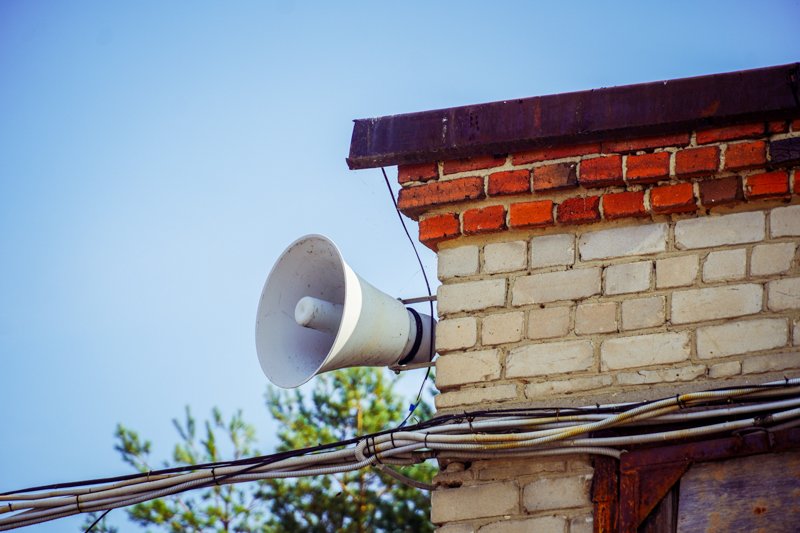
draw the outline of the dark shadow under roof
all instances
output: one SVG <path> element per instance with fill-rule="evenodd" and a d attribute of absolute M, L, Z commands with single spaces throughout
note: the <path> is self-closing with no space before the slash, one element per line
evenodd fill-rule
<path fill-rule="evenodd" d="M 350 169 L 420 163 L 482 155 L 499 155 L 538 147 L 614 138 L 621 139 L 637 136 L 669 134 L 708 126 L 719 126 L 751 120 L 774 120 L 796 117 L 800 112 L 800 62 L 785 65 L 727 73 L 519 99 L 414 113 L 355 120 L 348 162 Z"/>

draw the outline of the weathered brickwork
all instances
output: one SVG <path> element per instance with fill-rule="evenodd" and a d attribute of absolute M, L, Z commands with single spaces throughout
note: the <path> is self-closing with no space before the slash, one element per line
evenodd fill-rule
<path fill-rule="evenodd" d="M 509 233 L 507 237 L 519 239 L 443 249 L 442 258 L 462 258 L 469 267 L 439 266 L 443 284 L 439 290 L 440 329 L 437 343 L 447 362 L 456 353 L 481 355 L 472 372 L 451 363 L 439 365 L 439 407 L 469 404 L 469 388 L 485 389 L 489 383 L 519 385 L 520 396 L 511 396 L 508 401 L 540 400 L 592 389 L 599 391 L 661 381 L 726 378 L 748 372 L 760 372 L 766 366 L 743 363 L 755 355 L 780 354 L 795 350 L 793 339 L 800 338 L 800 262 L 798 251 L 800 205 L 769 204 L 752 211 L 603 228 L 583 227 L 578 231 L 542 235 Z M 620 372 L 628 369 L 644 372 L 640 381 Z M 658 371 L 686 369 L 686 374 L 665 372 L 661 380 Z M 800 354 L 790 367 L 800 369 Z"/>
<path fill-rule="evenodd" d="M 432 164 L 399 166 L 398 179 L 403 186 L 399 198 L 399 207 L 407 215 L 420 220 L 420 240 L 435 250 L 443 242 L 465 236 L 518 229 L 587 224 L 605 220 L 648 218 L 656 220 L 662 215 L 702 212 L 715 207 L 767 199 L 788 199 L 799 194 L 796 158 L 787 157 L 783 144 L 799 136 L 800 132 L 786 121 L 780 129 L 773 124 L 757 123 L 644 139 L 560 147 L 503 156 L 482 157 Z M 737 132 L 735 136 L 721 133 L 732 128 Z"/>
<path fill-rule="evenodd" d="M 529 404 L 557 406 L 583 398 L 688 386 L 700 390 L 747 378 L 800 371 L 800 200 L 798 159 L 785 156 L 784 143 L 800 136 L 800 123 L 784 122 L 742 124 L 672 135 L 547 148 L 505 155 L 400 167 L 400 209 L 420 221 L 420 240 L 438 252 L 438 348 L 436 405 L 439 410 L 454 411 Z M 592 531 L 591 464 L 589 457 L 568 456 L 559 458 L 499 459 L 445 465 L 435 481 L 432 518 L 442 533 L 541 531 L 576 533 Z"/>
<path fill-rule="evenodd" d="M 467 468 L 462 463 L 450 463 L 433 480 L 439 488 L 432 495 L 432 521 L 441 526 L 438 533 L 515 533 L 520 532 L 588 533 L 592 531 L 590 488 L 592 479 L 592 470 L 587 456 L 574 456 L 570 459 L 544 458 L 535 460 L 517 459 L 475 461 Z"/>

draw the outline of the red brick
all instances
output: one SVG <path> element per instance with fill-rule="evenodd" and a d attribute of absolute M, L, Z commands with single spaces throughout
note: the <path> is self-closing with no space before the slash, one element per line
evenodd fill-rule
<path fill-rule="evenodd" d="M 582 186 L 587 188 L 611 186 L 616 185 L 624 185 L 622 174 L 622 157 L 619 155 L 612 155 L 595 158 L 582 160 L 580 164 L 580 174 L 579 181 Z"/>
<path fill-rule="evenodd" d="M 582 197 L 568 198 L 558 205 L 557 212 L 557 218 L 559 223 L 566 224 L 579 224 L 592 222 L 600 220 L 599 203 L 600 205 L 600 196 L 593 196 L 589 197 Z"/>
<path fill-rule="evenodd" d="M 403 165 L 398 166 L 398 183 L 403 184 L 414 181 L 421 181 L 423 182 L 438 178 L 438 165 L 435 163 L 423 163 L 425 164 Z"/>
<path fill-rule="evenodd" d="M 679 184 L 651 188 L 650 199 L 652 212 L 656 214 L 661 214 L 691 212 L 696 210 L 696 205 L 693 190 L 693 185 L 690 183 L 683 183 Z"/>
<path fill-rule="evenodd" d="M 670 154 L 666 152 L 653 153 L 638 155 L 629 155 L 627 158 L 627 171 L 626 178 L 629 183 L 652 183 L 669 177 L 670 169 Z"/>
<path fill-rule="evenodd" d="M 795 119 L 797 120 L 792 121 L 791 128 L 792 131 L 795 132 L 800 131 L 800 119 Z"/>
<path fill-rule="evenodd" d="M 419 186 L 403 188 L 399 191 L 398 208 L 405 214 L 414 218 L 420 213 L 431 207 L 435 206 L 463 201 L 484 198 L 484 183 L 482 177 L 467 177 L 453 180 L 434 182 Z"/>
<path fill-rule="evenodd" d="M 520 165 L 543 161 L 590 154 L 599 153 L 600 147 L 600 143 L 593 143 L 589 144 L 573 145 L 542 148 L 530 151 L 522 152 L 512 155 L 512 161 L 514 165 Z"/>
<path fill-rule="evenodd" d="M 558 163 L 554 164 L 541 166 L 533 169 L 533 188 L 535 192 L 550 190 L 577 187 L 577 163 Z"/>
<path fill-rule="evenodd" d="M 603 209 L 603 213 L 605 218 L 610 220 L 627 217 L 635 217 L 648 216 L 644 204 L 644 192 L 637 191 L 633 192 L 612 193 L 606 194 L 602 197 Z"/>
<path fill-rule="evenodd" d="M 488 194 L 493 196 L 496 195 L 504 195 L 530 192 L 530 172 L 527 170 L 514 170 L 510 171 L 497 172 L 489 175 L 488 182 Z"/>
<path fill-rule="evenodd" d="M 471 235 L 499 231 L 506 228 L 505 221 L 505 208 L 500 205 L 495 206 L 491 206 L 479 209 L 471 209 L 464 212 L 463 217 L 463 232 L 467 235 Z"/>
<path fill-rule="evenodd" d="M 513 228 L 527 228 L 547 226 L 553 224 L 553 203 L 550 199 L 541 201 L 525 202 L 512 204 L 509 209 L 509 225 Z"/>
<path fill-rule="evenodd" d="M 765 123 L 754 123 L 750 124 L 738 125 L 699 131 L 697 133 L 696 140 L 698 144 L 702 144 L 739 139 L 751 137 L 758 137 L 764 135 L 765 131 Z"/>
<path fill-rule="evenodd" d="M 796 195 L 800 194 L 800 172 L 796 168 L 794 172 L 793 189 L 795 195 Z"/>
<path fill-rule="evenodd" d="M 714 173 L 718 170 L 720 149 L 715 146 L 680 150 L 675 155 L 675 172 L 677 176 L 685 177 L 689 177 L 697 175 Z"/>
<path fill-rule="evenodd" d="M 690 133 L 684 133 L 682 134 L 650 137 L 623 141 L 612 141 L 603 143 L 601 149 L 602 153 L 621 152 L 630 152 L 670 146 L 685 146 L 689 144 L 690 140 Z"/>
<path fill-rule="evenodd" d="M 458 215 L 454 213 L 436 215 L 422 219 L 419 223 L 419 239 L 423 244 L 436 251 L 439 243 L 445 240 L 453 238 L 459 235 L 459 222 Z"/>
<path fill-rule="evenodd" d="M 501 166 L 506 163 L 506 156 L 482 156 L 477 157 L 445 161 L 443 167 L 443 173 L 446 174 L 486 169 Z"/>
<path fill-rule="evenodd" d="M 713 179 L 705 180 L 699 183 L 700 200 L 703 206 L 708 207 L 738 202 L 743 200 L 743 196 L 741 184 L 741 179 L 737 176 L 733 176 L 727 178 Z"/>
<path fill-rule="evenodd" d="M 767 128 L 768 133 L 773 134 L 781 133 L 785 133 L 789 131 L 789 123 L 785 121 L 773 121 L 768 123 Z"/>
<path fill-rule="evenodd" d="M 745 195 L 747 199 L 786 197 L 789 195 L 789 183 L 787 171 L 781 170 L 747 176 L 745 186 Z"/>
<path fill-rule="evenodd" d="M 729 170 L 738 170 L 763 166 L 766 164 L 766 143 L 763 141 L 752 141 L 750 142 L 744 142 L 729 144 L 726 151 L 724 167 Z"/>

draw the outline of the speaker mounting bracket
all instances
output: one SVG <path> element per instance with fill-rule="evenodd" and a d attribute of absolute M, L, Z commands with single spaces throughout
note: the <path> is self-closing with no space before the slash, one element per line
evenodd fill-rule
<path fill-rule="evenodd" d="M 404 365 L 391 365 L 387 368 L 392 371 L 396 374 L 398 374 L 403 371 L 413 370 L 423 368 L 427 368 L 435 366 L 435 361 L 432 361 L 424 363 L 419 363 Z"/>

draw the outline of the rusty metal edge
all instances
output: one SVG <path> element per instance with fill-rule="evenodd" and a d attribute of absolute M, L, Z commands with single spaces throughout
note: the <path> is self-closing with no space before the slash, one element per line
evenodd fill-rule
<path fill-rule="evenodd" d="M 622 454 L 620 461 L 620 472 L 624 475 L 629 472 L 661 464 L 679 462 L 687 459 L 693 462 L 700 462 L 718 460 L 735 457 L 800 448 L 800 427 L 778 431 L 771 431 L 759 428 L 753 428 L 749 433 L 742 433 L 732 436 L 689 443 L 637 450 Z"/>
<path fill-rule="evenodd" d="M 592 480 L 591 492 L 594 511 L 593 529 L 594 533 L 615 533 L 618 527 L 617 522 L 617 512 L 619 505 L 619 483 L 618 460 L 605 456 L 597 456 L 593 458 L 594 474 Z"/>
<path fill-rule="evenodd" d="M 499 155 L 538 147 L 655 135 L 666 135 L 706 126 L 722 126 L 750 120 L 764 121 L 792 118 L 800 114 L 800 62 L 770 67 L 694 77 L 496 102 L 413 113 L 355 120 L 347 163 L 351 170 L 393 165 L 421 163 L 482 155 Z"/>

